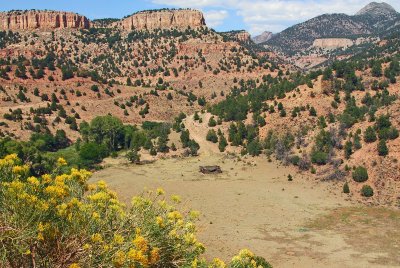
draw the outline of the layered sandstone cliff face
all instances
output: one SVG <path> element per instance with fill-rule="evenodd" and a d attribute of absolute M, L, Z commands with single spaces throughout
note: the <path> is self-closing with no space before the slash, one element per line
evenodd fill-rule
<path fill-rule="evenodd" d="M 219 34 L 223 34 L 222 35 L 227 37 L 232 40 L 247 43 L 251 42 L 251 36 L 247 31 L 243 30 L 239 30 L 237 31 L 223 32 Z"/>
<path fill-rule="evenodd" d="M 86 17 L 73 13 L 68 12 L 50 11 L 39 11 L 31 10 L 29 11 L 18 11 L 4 12 L 0 13 L 0 30 L 26 30 L 37 29 L 48 30 L 60 28 L 86 29 L 90 27 L 90 21 Z"/>
<path fill-rule="evenodd" d="M 328 49 L 346 48 L 354 45 L 354 43 L 351 39 L 343 38 L 326 38 L 322 39 L 316 39 L 313 44 L 313 47 Z"/>
<path fill-rule="evenodd" d="M 251 38 L 251 35 L 246 31 L 241 31 L 236 34 L 236 38 L 238 41 L 245 42 L 250 42 Z"/>
<path fill-rule="evenodd" d="M 138 13 L 131 16 L 127 18 L 115 23 L 114 25 L 124 30 L 130 30 L 134 29 L 139 30 L 170 29 L 174 28 L 181 29 L 185 29 L 189 27 L 194 28 L 205 26 L 205 20 L 202 12 L 195 10 L 160 10 L 158 11 L 147 11 Z"/>

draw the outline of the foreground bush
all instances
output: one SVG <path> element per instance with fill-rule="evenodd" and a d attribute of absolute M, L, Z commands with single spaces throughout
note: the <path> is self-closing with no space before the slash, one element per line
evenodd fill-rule
<path fill-rule="evenodd" d="M 29 176 L 30 167 L 19 160 L 16 155 L 10 155 L 0 160 L 0 267 L 7 267 L 160 267 L 229 267 L 233 268 L 262 267 L 271 267 L 266 261 L 247 250 L 242 250 L 238 256 L 234 257 L 230 265 L 226 266 L 223 262 L 217 259 L 208 264 L 201 257 L 205 250 L 204 246 L 195 238 L 196 228 L 193 222 L 199 214 L 193 211 L 184 213 L 179 212 L 175 207 L 181 201 L 175 195 L 172 199 L 172 204 L 168 204 L 163 191 L 149 192 L 147 196 L 137 196 L 132 199 L 132 206 L 128 208 L 118 200 L 115 193 L 109 190 L 104 182 L 99 182 L 95 185 L 90 185 L 86 182 L 91 175 L 89 171 L 73 169 L 67 174 L 60 174 L 61 167 L 66 165 L 65 160 L 60 159 L 53 173 L 37 177 Z"/>

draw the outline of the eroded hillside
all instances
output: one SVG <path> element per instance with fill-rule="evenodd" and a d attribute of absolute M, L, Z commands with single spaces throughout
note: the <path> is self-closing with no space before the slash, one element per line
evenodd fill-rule
<path fill-rule="evenodd" d="M 0 52 L 3 58 L 1 62 L 2 101 L 1 106 L 2 113 L 12 114 L 1 126 L 3 134 L 27 138 L 31 131 L 65 129 L 73 139 L 77 137 L 78 124 L 84 120 L 90 121 L 93 117 L 110 113 L 121 118 L 126 123 L 139 123 L 145 120 L 170 121 L 181 112 L 189 113 L 222 99 L 236 80 L 267 74 L 276 75 L 278 71 L 274 65 L 269 62 L 266 56 L 260 57 L 251 52 L 237 41 L 226 38 L 202 25 L 203 21 L 201 13 L 190 10 L 171 11 L 177 24 L 167 25 L 162 29 L 141 29 L 129 30 L 116 27 L 96 27 L 84 30 L 68 29 L 22 31 L 3 33 L 4 37 Z M 186 12 L 186 16 L 198 15 L 198 20 L 193 19 L 193 24 L 182 17 L 189 25 L 179 25 L 179 15 Z M 148 17 L 164 16 L 168 11 L 148 12 Z M 144 12 L 132 15 L 141 18 Z M 147 17 L 146 25 L 152 25 Z"/>

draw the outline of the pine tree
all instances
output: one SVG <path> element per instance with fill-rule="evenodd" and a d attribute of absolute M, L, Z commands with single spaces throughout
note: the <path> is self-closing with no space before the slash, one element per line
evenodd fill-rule
<path fill-rule="evenodd" d="M 349 194 L 350 193 L 350 189 L 348 183 L 346 182 L 343 186 L 343 193 Z"/>
<path fill-rule="evenodd" d="M 377 139 L 375 132 L 375 131 L 371 126 L 367 128 L 364 134 L 364 141 L 368 143 L 371 143 L 376 141 Z"/>
<path fill-rule="evenodd" d="M 228 144 L 226 139 L 222 133 L 221 134 L 219 137 L 219 147 L 218 145 L 220 152 L 224 152 Z"/>
<path fill-rule="evenodd" d="M 384 156 L 388 155 L 389 151 L 388 146 L 387 148 L 386 140 L 380 140 L 378 144 L 378 152 L 379 156 Z"/>
<path fill-rule="evenodd" d="M 344 148 L 345 154 L 345 158 L 348 159 L 350 158 L 353 153 L 353 143 L 351 141 L 347 141 L 345 144 Z"/>

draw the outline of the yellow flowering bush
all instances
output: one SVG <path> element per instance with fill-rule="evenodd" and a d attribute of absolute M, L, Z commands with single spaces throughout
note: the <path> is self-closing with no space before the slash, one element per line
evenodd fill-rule
<path fill-rule="evenodd" d="M 172 204 L 168 203 L 162 189 L 132 198 L 132 205 L 128 207 L 119 201 L 115 193 L 109 189 L 103 181 L 89 186 L 88 181 L 91 174 L 85 170 L 72 169 L 68 174 L 60 174 L 60 167 L 66 165 L 65 159 L 60 159 L 53 173 L 37 177 L 29 176 L 29 166 L 21 162 L 16 155 L 10 155 L 0 160 L 0 267 L 129 267 L 141 268 L 152 267 L 181 267 L 220 268 L 226 267 L 239 268 L 271 267 L 267 263 L 245 249 L 227 266 L 219 258 L 208 264 L 201 256 L 206 249 L 195 237 L 196 229 L 194 222 L 200 213 L 195 211 L 181 212 L 173 205 L 181 202 L 178 196 L 171 197 Z"/>
<path fill-rule="evenodd" d="M 271 265 L 262 258 L 254 255 L 251 251 L 247 249 L 242 249 L 237 256 L 233 257 L 229 267 L 232 268 L 265 268 L 272 267 Z"/>

